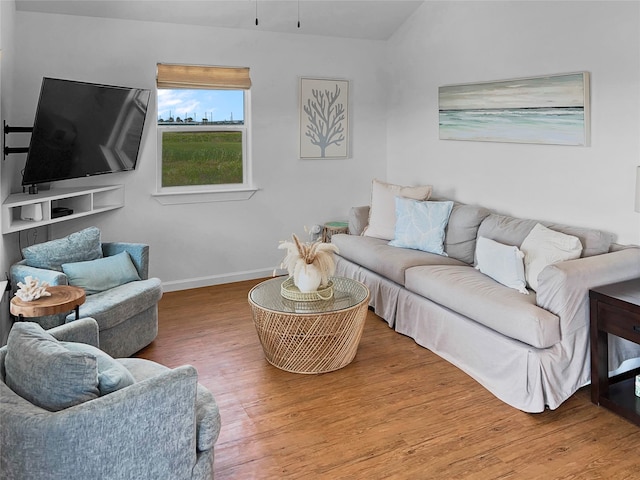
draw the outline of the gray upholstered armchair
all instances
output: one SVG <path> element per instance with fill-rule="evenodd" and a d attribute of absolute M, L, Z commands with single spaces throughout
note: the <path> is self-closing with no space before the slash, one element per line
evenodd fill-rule
<path fill-rule="evenodd" d="M 39 407 L 16 393 L 7 384 L 20 370 L 11 343 L 0 349 L 0 479 L 40 480 L 55 479 L 148 480 L 213 479 L 213 448 L 220 430 L 219 410 L 211 393 L 198 383 L 195 368 L 186 366 L 170 369 L 150 361 L 134 358 L 115 360 L 133 375 L 134 383 L 104 395 L 55 411 Z M 94 319 L 86 318 L 45 331 L 40 330 L 44 335 L 52 334 L 55 348 L 57 340 L 97 345 L 98 329 Z M 36 369 L 28 366 L 23 377 L 29 377 L 28 386 Z M 46 378 L 41 385 L 44 395 L 49 391 Z M 29 360 L 41 354 L 36 352 L 25 358 Z M 38 346 L 42 344 L 41 338 L 36 337 Z"/>
<path fill-rule="evenodd" d="M 101 243 L 99 228 L 91 227 L 65 237 L 22 249 L 24 259 L 11 267 L 11 278 L 14 288 L 28 276 L 47 282 L 51 285 L 77 285 L 86 289 L 86 301 L 80 308 L 80 318 L 91 317 L 98 322 L 100 333 L 100 348 L 113 357 L 124 357 L 132 355 L 152 342 L 158 334 L 158 315 L 157 304 L 162 295 L 162 287 L 159 278 L 149 278 L 149 245 L 133 243 Z M 75 313 L 54 315 L 32 319 L 47 329 L 75 320 Z"/>

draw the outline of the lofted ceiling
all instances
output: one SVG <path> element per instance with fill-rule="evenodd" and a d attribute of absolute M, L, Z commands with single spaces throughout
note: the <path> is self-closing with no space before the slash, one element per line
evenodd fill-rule
<path fill-rule="evenodd" d="M 412 0 L 15 0 L 17 11 L 25 11 L 170 23 L 204 26 L 247 29 L 263 31 L 380 40 L 387 40 L 409 16 L 425 2 Z M 298 17 L 302 26 L 297 27 Z M 256 14 L 259 21 L 255 26 Z"/>

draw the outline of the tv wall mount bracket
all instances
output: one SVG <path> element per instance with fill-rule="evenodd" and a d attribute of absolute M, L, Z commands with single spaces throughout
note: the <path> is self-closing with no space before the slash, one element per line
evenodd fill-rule
<path fill-rule="evenodd" d="M 10 154 L 21 153 L 27 153 L 30 147 L 11 147 L 7 146 L 7 135 L 13 133 L 30 133 L 33 131 L 33 127 L 14 127 L 10 126 L 3 120 L 3 149 L 4 157 Z"/>

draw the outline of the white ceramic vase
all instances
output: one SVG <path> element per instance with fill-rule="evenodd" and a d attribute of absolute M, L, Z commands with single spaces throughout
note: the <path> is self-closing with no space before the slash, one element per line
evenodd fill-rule
<path fill-rule="evenodd" d="M 301 292 L 305 293 L 317 291 L 321 283 L 322 279 L 321 273 L 315 265 L 303 263 L 295 270 L 293 281 L 296 286 Z"/>

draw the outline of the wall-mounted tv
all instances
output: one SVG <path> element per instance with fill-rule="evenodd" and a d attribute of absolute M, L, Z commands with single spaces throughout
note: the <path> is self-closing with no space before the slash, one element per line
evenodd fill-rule
<path fill-rule="evenodd" d="M 125 87 L 104 85 L 44 77 L 42 84 L 31 139 L 22 181 L 23 186 L 34 186 L 42 183 L 131 170 L 135 169 L 150 96 L 150 90 Z"/>

